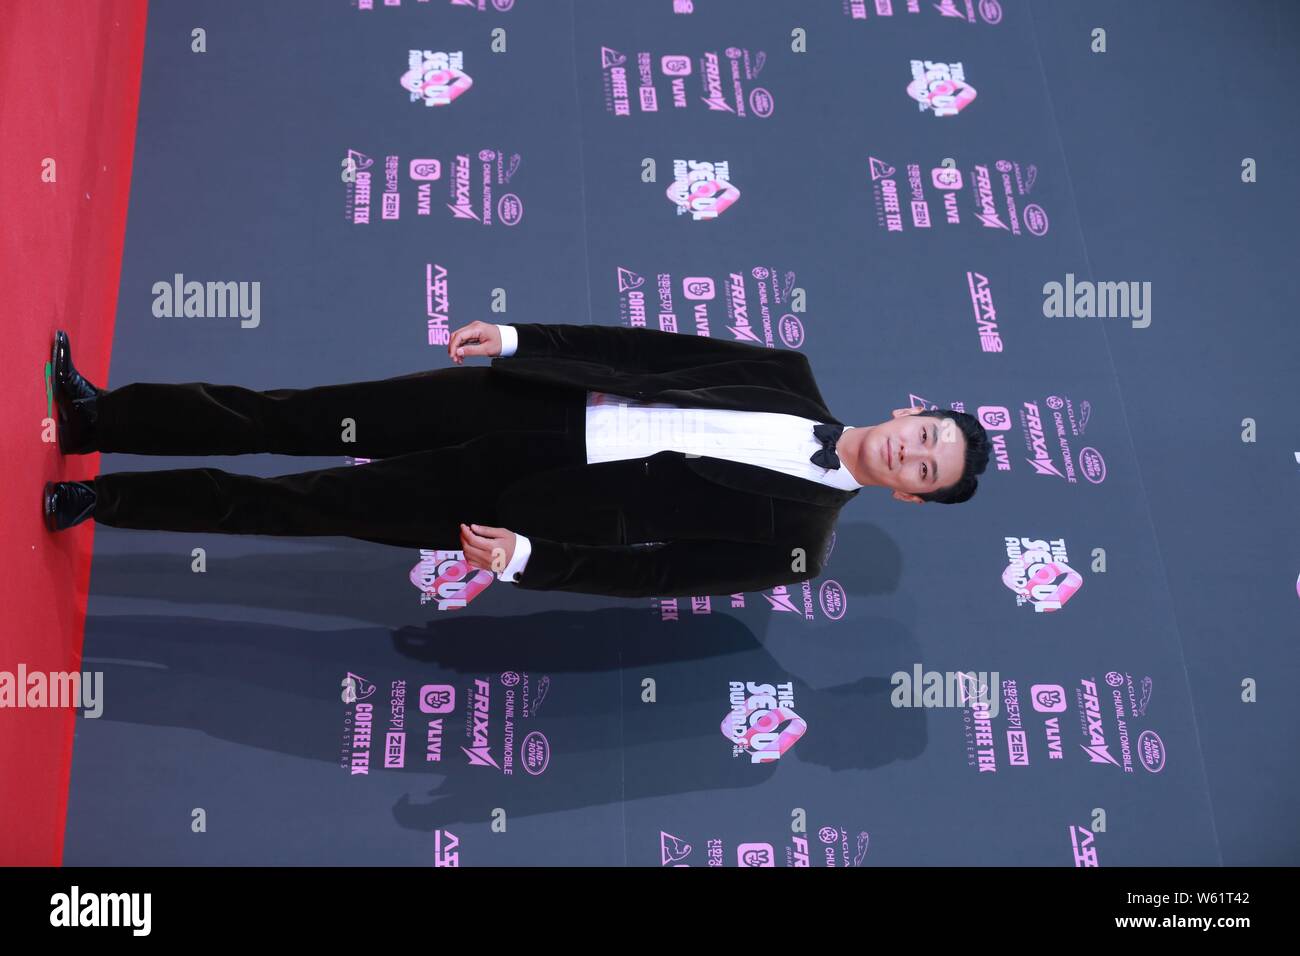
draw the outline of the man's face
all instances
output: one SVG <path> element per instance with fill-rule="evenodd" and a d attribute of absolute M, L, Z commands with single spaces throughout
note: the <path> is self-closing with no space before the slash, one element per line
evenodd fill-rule
<path fill-rule="evenodd" d="M 966 446 L 965 436 L 951 419 L 917 415 L 921 408 L 894 409 L 892 419 L 873 426 L 864 440 L 858 463 L 869 475 L 873 483 L 893 488 L 896 500 L 922 502 L 917 494 L 936 491 L 959 480 L 964 466 Z"/>

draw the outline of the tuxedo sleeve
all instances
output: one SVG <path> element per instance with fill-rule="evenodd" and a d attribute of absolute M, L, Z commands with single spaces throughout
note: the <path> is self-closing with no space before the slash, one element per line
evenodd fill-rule
<path fill-rule="evenodd" d="M 719 595 L 762 590 L 784 584 L 793 584 L 819 574 L 822 549 L 811 544 L 803 548 L 805 570 L 792 570 L 799 559 L 795 552 L 799 546 L 711 540 L 683 540 L 651 546 L 577 545 L 535 537 L 531 539 L 532 551 L 524 571 L 514 579 L 518 587 L 526 589 L 567 591 L 629 598 Z"/>
<path fill-rule="evenodd" d="M 512 326 L 517 336 L 517 355 L 531 357 L 563 357 L 601 363 L 624 371 L 664 372 L 687 367 L 741 360 L 747 361 L 760 360 L 770 361 L 811 376 L 808 360 L 801 353 L 683 333 L 667 332 L 655 329 L 573 324 L 516 324 Z"/>

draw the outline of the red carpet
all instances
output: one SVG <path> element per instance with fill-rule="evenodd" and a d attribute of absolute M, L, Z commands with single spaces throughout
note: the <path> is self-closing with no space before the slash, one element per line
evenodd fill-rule
<path fill-rule="evenodd" d="M 130 180 L 148 0 L 8 0 L 0 6 L 0 139 L 4 153 L 5 214 L 0 219 L 0 306 L 3 310 L 4 375 L 0 382 L 0 448 L 7 465 L 0 516 L 0 594 L 5 612 L 0 632 L 0 672 L 80 671 L 94 522 L 54 536 L 43 530 L 39 491 L 47 480 L 90 478 L 98 471 L 98 455 L 62 459 L 56 445 L 44 442 L 42 421 L 48 415 L 45 376 L 53 331 L 61 327 L 69 331 L 78 368 L 99 386 L 107 385 Z M 3 707 L 0 718 L 0 865 L 56 865 L 61 862 L 76 711 Z"/>

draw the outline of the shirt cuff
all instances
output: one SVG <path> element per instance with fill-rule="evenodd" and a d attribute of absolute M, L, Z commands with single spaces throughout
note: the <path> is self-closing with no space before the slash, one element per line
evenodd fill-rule
<path fill-rule="evenodd" d="M 514 583 L 517 579 L 517 575 L 523 571 L 531 552 L 531 543 L 526 536 L 516 533 L 516 538 L 514 554 L 504 570 L 498 574 L 498 580 Z"/>
<path fill-rule="evenodd" d="M 516 352 L 518 344 L 518 336 L 517 331 L 512 325 L 497 325 L 501 338 L 501 357 L 511 356 Z"/>

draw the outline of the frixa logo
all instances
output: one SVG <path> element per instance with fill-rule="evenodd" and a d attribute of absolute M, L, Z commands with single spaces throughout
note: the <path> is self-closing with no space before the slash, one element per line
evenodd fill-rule
<path fill-rule="evenodd" d="M 938 708 L 963 708 L 975 702 L 985 706 L 991 719 L 998 716 L 998 696 L 995 689 L 1000 685 L 1000 672 L 953 672 L 923 671 L 921 663 L 915 663 L 911 672 L 897 671 L 891 675 L 891 705 L 896 708 L 915 707 Z"/>
<path fill-rule="evenodd" d="M 686 866 L 685 860 L 689 857 L 693 849 L 691 844 L 665 831 L 660 832 L 661 864 L 665 866 Z"/>
<path fill-rule="evenodd" d="M 1147 328 L 1151 322 L 1151 281 L 1094 282 L 1087 280 L 1076 282 L 1073 273 L 1067 273 L 1064 284 L 1053 281 L 1043 284 L 1043 316 L 1051 318 L 1064 317 L 1130 318 L 1132 328 Z"/>
<path fill-rule="evenodd" d="M 422 100 L 427 107 L 448 105 L 471 88 L 472 80 L 463 70 L 463 53 L 422 50 L 410 50 L 408 56 L 408 71 L 400 78 L 401 86 L 408 91 L 411 103 Z"/>
<path fill-rule="evenodd" d="M 241 328 L 256 328 L 260 323 L 260 281 L 201 282 L 184 280 L 183 274 L 176 273 L 171 283 L 161 281 L 154 283 L 151 290 L 155 297 L 151 313 L 158 318 L 241 318 Z"/>
<path fill-rule="evenodd" d="M 1081 689 L 1080 694 L 1086 726 L 1085 736 L 1089 739 L 1089 743 L 1080 745 L 1092 763 L 1109 763 L 1119 768 L 1119 763 L 1109 751 L 1102 720 L 1096 683 L 1090 680 L 1081 680 Z"/>
<path fill-rule="evenodd" d="M 1064 479 L 1065 477 L 1054 462 L 1048 449 L 1038 406 L 1036 402 L 1024 402 L 1025 427 L 1034 457 L 1026 460 L 1039 475 L 1053 475 Z"/>
<path fill-rule="evenodd" d="M 1031 604 L 1036 612 L 1050 612 L 1060 610 L 1081 587 L 1083 580 L 1081 575 L 1070 567 L 1064 538 L 1048 540 L 1011 536 L 1004 536 L 1004 545 L 1008 564 L 1002 574 L 1003 584 L 1015 594 L 1017 605 Z"/>
<path fill-rule="evenodd" d="M 729 162 L 725 161 L 714 163 L 691 160 L 673 160 L 674 180 L 666 191 L 667 197 L 676 205 L 678 215 L 690 214 L 693 220 L 712 220 L 732 206 L 740 197 L 740 190 L 730 182 Z"/>
<path fill-rule="evenodd" d="M 365 700 L 372 696 L 376 689 L 375 685 L 359 675 L 350 672 L 342 679 L 342 689 L 341 698 L 344 703 L 352 703 Z"/>
<path fill-rule="evenodd" d="M 434 867 L 459 867 L 459 858 L 458 849 L 460 841 L 457 836 L 448 831 L 439 829 L 434 831 L 435 840 Z"/>
<path fill-rule="evenodd" d="M 733 681 L 729 685 L 730 710 L 721 722 L 721 732 L 733 745 L 733 757 L 747 752 L 755 764 L 779 760 L 806 732 L 807 724 L 794 710 L 793 684 L 789 682 L 778 685 Z"/>
<path fill-rule="evenodd" d="M 925 60 L 911 60 L 912 81 L 907 88 L 908 96 L 917 101 L 920 112 L 931 111 L 937 117 L 954 116 L 976 99 L 976 90 L 965 82 L 963 63 L 947 63 Z"/>
<path fill-rule="evenodd" d="M 469 748 L 461 748 L 469 758 L 471 766 L 490 766 L 496 769 L 501 769 L 489 750 L 489 707 L 490 683 L 482 679 L 475 679 L 475 691 L 472 697 L 473 707 L 471 714 L 473 729 L 471 734 L 473 746 Z"/>
<path fill-rule="evenodd" d="M 728 275 L 727 285 L 730 303 L 732 324 L 727 326 L 734 339 L 758 345 L 765 345 L 748 321 L 748 313 L 747 300 L 743 273 L 733 272 Z"/>
<path fill-rule="evenodd" d="M 986 228 L 998 228 L 1009 231 L 1009 226 L 1003 222 L 997 211 L 994 199 L 989 171 L 987 166 L 981 165 L 974 166 L 976 177 L 976 191 L 979 207 L 976 215 Z"/>

